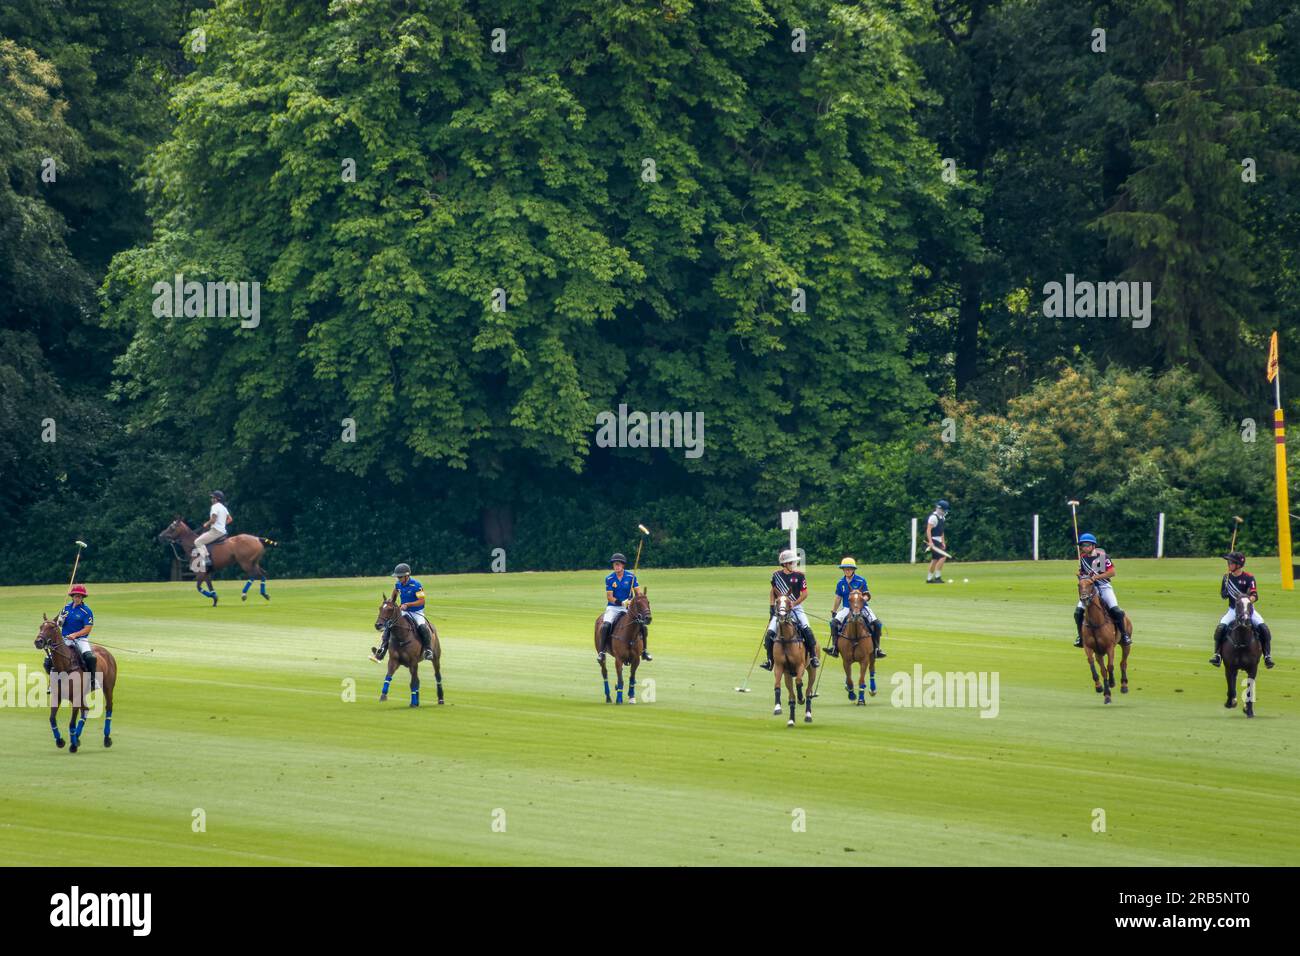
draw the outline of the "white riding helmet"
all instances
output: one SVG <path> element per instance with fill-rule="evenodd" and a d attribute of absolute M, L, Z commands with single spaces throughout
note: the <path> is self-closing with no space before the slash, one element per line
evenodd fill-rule
<path fill-rule="evenodd" d="M 780 552 L 779 559 L 779 564 L 784 565 L 788 563 L 792 563 L 797 562 L 798 558 L 796 553 L 790 549 L 785 549 Z"/>

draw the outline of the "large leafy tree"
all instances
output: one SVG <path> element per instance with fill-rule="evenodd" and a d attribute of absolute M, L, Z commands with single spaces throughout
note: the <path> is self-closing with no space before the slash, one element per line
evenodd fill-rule
<path fill-rule="evenodd" d="M 492 2 L 332 3 L 325 18 L 293 2 L 219 2 L 201 22 L 208 44 L 173 99 L 177 127 L 151 163 L 155 239 L 118 257 L 103 290 L 109 324 L 134 334 L 118 370 L 138 425 L 170 422 L 266 462 L 287 453 L 347 471 L 406 480 L 429 468 L 464 471 L 489 485 L 540 469 L 582 469 L 598 411 L 616 407 L 704 412 L 707 452 L 676 468 L 791 497 L 826 476 L 849 436 L 883 436 L 929 401 L 906 355 L 906 311 L 920 221 L 943 224 L 948 211 L 936 155 L 909 115 L 921 93 L 907 47 L 927 16 L 917 4 L 727 3 Z M 151 287 L 177 273 L 201 280 L 262 281 L 261 324 L 247 330 L 231 319 L 155 317 Z M 356 442 L 339 441 L 344 417 L 357 422 Z M 806 52 L 793 49 L 796 28 L 807 31 Z M 805 291 L 807 310 L 792 310 L 796 288 Z M 342 175 L 348 159 L 356 162 L 356 182 Z"/>

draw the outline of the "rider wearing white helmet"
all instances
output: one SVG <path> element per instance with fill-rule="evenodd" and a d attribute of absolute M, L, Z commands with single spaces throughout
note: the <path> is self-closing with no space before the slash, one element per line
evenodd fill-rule
<path fill-rule="evenodd" d="M 778 595 L 787 596 L 791 602 L 793 615 L 800 630 L 810 661 L 810 666 L 815 668 L 821 666 L 816 651 L 816 641 L 803 608 L 808 593 L 805 574 L 796 569 L 797 556 L 793 550 L 785 549 L 779 555 L 780 567 L 772 574 L 769 598 L 770 606 L 769 610 L 770 620 L 764 639 L 767 658 L 762 667 L 770 671 L 773 667 L 773 645 L 777 627 L 777 619 L 775 615 L 775 605 Z"/>
<path fill-rule="evenodd" d="M 849 614 L 849 596 L 855 589 L 862 592 L 866 602 L 870 601 L 871 596 L 868 584 L 865 578 L 858 574 L 855 560 L 851 557 L 844 557 L 839 566 L 843 573 L 842 578 L 837 582 L 830 624 L 831 638 L 827 648 L 827 655 L 834 657 L 838 656 L 837 641 L 844 622 Z M 875 648 L 875 657 L 880 658 L 887 656 L 880 646 L 882 625 L 879 619 L 871 609 L 869 603 L 864 603 L 863 611 L 869 627 Z"/>

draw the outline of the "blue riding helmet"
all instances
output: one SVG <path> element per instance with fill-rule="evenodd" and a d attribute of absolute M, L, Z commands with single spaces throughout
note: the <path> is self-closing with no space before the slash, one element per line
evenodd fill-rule
<path fill-rule="evenodd" d="M 950 511 L 950 505 L 948 501 L 943 499 L 941 499 L 936 503 L 936 507 L 946 511 Z"/>
<path fill-rule="evenodd" d="M 1090 543 L 1094 545 L 1098 543 L 1096 537 L 1090 533 L 1085 533 L 1079 536 L 1079 544 Z"/>

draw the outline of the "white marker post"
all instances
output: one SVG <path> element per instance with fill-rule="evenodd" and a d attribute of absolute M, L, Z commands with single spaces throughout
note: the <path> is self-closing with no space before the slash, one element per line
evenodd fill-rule
<path fill-rule="evenodd" d="M 781 513 L 781 529 L 789 531 L 789 548 L 798 555 L 798 567 L 802 570 L 805 566 L 804 556 L 799 551 L 797 544 L 797 531 L 799 524 L 799 511 L 786 511 Z"/>
<path fill-rule="evenodd" d="M 1039 514 L 1033 514 L 1033 561 L 1039 561 Z"/>
<path fill-rule="evenodd" d="M 1163 558 L 1164 546 L 1165 522 L 1165 513 L 1161 512 L 1158 517 L 1156 557 Z"/>
<path fill-rule="evenodd" d="M 917 562 L 917 545 L 918 519 L 914 517 L 911 520 L 911 558 L 910 560 L 913 564 Z"/>

